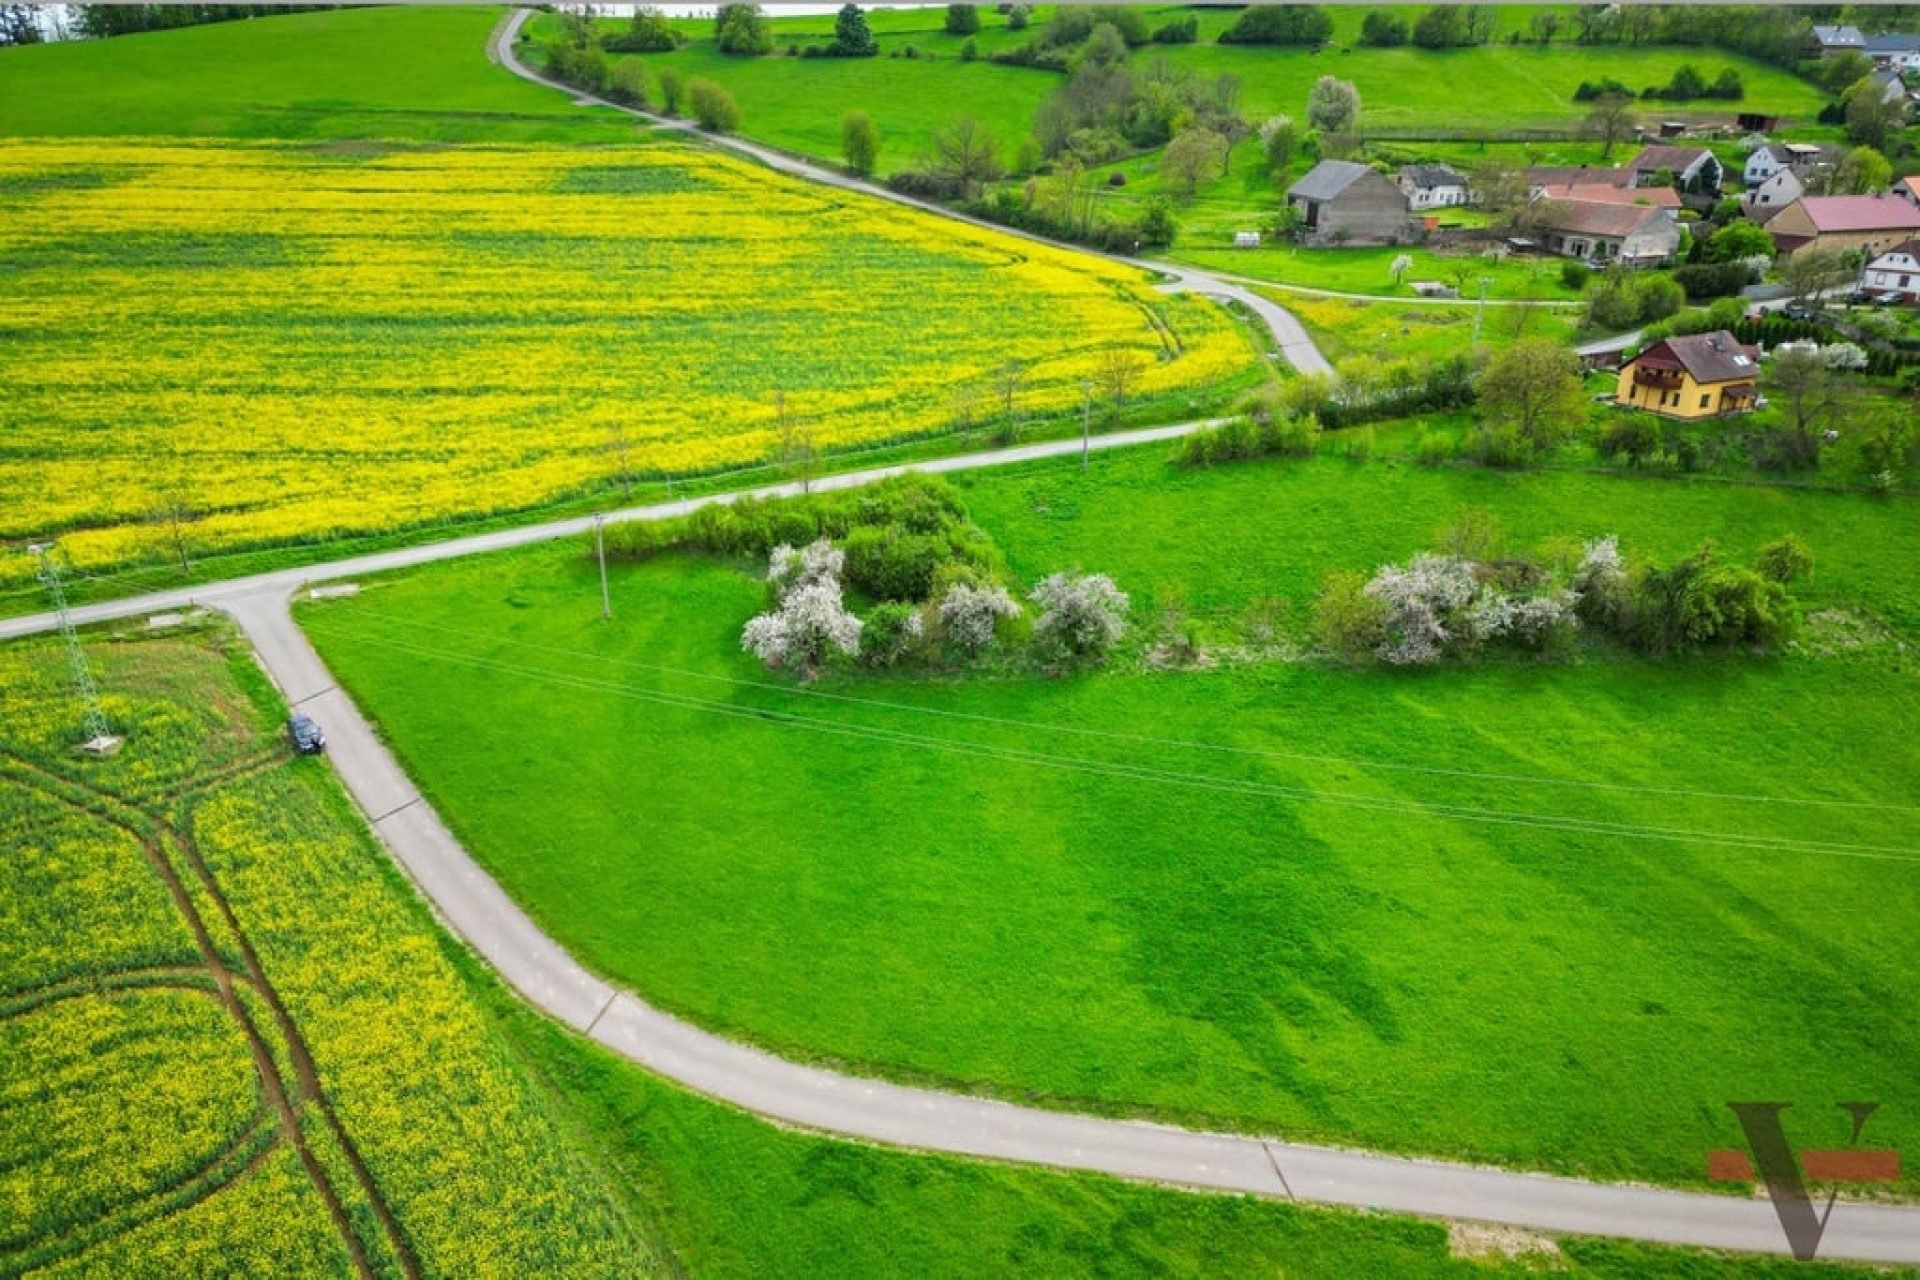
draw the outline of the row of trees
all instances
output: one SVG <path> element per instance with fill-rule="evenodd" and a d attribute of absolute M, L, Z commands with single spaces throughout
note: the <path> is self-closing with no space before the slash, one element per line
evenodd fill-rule
<path fill-rule="evenodd" d="M 1555 546 L 1542 556 L 1513 555 L 1498 546 L 1497 526 L 1485 517 L 1468 517 L 1456 526 L 1453 549 L 1416 556 L 1407 565 L 1383 565 L 1369 578 L 1348 571 L 1329 574 L 1314 608 L 1315 635 L 1328 650 L 1350 661 L 1376 660 L 1399 666 L 1430 665 L 1500 645 L 1538 652 L 1564 647 L 1583 629 L 1604 633 L 1650 657 L 1712 646 L 1775 647 L 1793 636 L 1798 616 L 1789 585 L 1811 575 L 1814 557 L 1804 543 L 1791 533 L 1760 549 L 1750 566 L 1724 560 L 1710 541 L 1672 565 L 1630 565 L 1614 536 Z"/>

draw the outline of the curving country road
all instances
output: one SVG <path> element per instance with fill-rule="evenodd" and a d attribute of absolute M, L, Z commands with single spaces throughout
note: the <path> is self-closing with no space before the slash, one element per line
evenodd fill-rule
<path fill-rule="evenodd" d="M 290 616 L 289 598 L 308 585 L 582 534 L 592 527 L 588 516 L 87 606 L 73 612 L 80 622 L 136 617 L 198 604 L 224 610 L 239 623 L 283 695 L 326 727 L 332 763 L 379 837 L 448 924 L 530 1003 L 624 1057 L 695 1091 L 789 1124 L 900 1147 L 1093 1171 L 1144 1181 L 1544 1230 L 1732 1250 L 1785 1253 L 1789 1243 L 1767 1201 L 1589 1182 L 1057 1112 L 850 1076 L 785 1060 L 724 1039 L 662 1012 L 590 973 L 536 925 L 464 850 L 332 676 Z M 1920 1264 L 1920 1207 L 1846 1203 L 1834 1207 L 1820 1251 L 1824 1258 Z M 848 488 L 906 470 L 955 471 L 1073 453 L 1080 442 L 1055 442 L 821 478 L 815 488 Z M 740 492 L 632 508 L 604 517 L 610 520 L 658 519 L 746 496 Z M 1169 440 L 1199 424 L 1097 437 L 1095 450 Z M 46 614 L 0 621 L 0 639 L 51 631 L 58 620 Z M 797 484 L 753 489 L 755 495 L 792 494 Z"/>
<path fill-rule="evenodd" d="M 908 196 L 840 171 L 761 144 L 731 136 L 705 133 L 688 120 L 661 116 L 619 104 L 543 76 L 517 59 L 513 44 L 533 11 L 519 8 L 499 25 L 489 37 L 487 57 L 519 77 L 566 94 L 580 105 L 605 107 L 647 121 L 662 130 L 683 133 L 706 145 L 746 156 L 782 173 L 843 190 L 863 194 L 992 231 L 1115 262 L 1171 279 L 1160 287 L 1163 292 L 1196 292 L 1223 302 L 1236 302 L 1260 318 L 1271 332 L 1277 353 L 1301 373 L 1332 374 L 1332 367 L 1296 317 L 1267 298 L 1211 274 L 1185 267 L 1106 254 L 967 215 L 944 205 Z"/>
<path fill-rule="evenodd" d="M 594 517 L 580 517 L 87 606 L 73 611 L 79 623 L 129 618 L 200 604 L 221 609 L 238 621 L 288 702 L 314 715 L 329 732 L 331 761 L 376 832 L 451 927 L 532 1004 L 624 1057 L 700 1093 L 790 1124 L 901 1147 L 1107 1173 L 1146 1181 L 1570 1233 L 1776 1254 L 1790 1251 L 1784 1232 L 1767 1201 L 1582 1181 L 1056 1112 L 859 1078 L 787 1061 L 714 1035 L 657 1010 L 590 973 L 533 923 L 456 841 L 290 618 L 289 598 L 308 585 L 582 534 Z M 1920 1264 L 1920 1206 L 1845 1203 L 1834 1206 L 1819 1250 L 1822 1258 Z M 814 488 L 848 488 L 907 470 L 955 471 L 1072 454 L 1080 441 L 1053 442 L 820 478 Z M 796 492 L 791 484 L 626 509 L 606 517 L 611 521 L 666 518 L 709 503 Z M 1205 424 L 1188 424 L 1097 437 L 1094 450 L 1169 440 Z M 0 639 L 51 631 L 58 620 L 47 614 L 0 620 Z M 776 167 L 862 190 L 867 188 L 770 152 Z M 502 26 L 493 55 L 512 68 L 511 41 L 525 13 Z M 1212 278 L 1183 272 L 1186 286 L 1213 292 Z"/>

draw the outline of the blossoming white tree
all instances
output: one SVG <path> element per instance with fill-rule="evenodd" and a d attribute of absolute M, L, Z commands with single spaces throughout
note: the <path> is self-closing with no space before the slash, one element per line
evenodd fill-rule
<path fill-rule="evenodd" d="M 938 613 L 942 633 L 950 647 L 968 656 L 977 656 L 994 642 L 999 620 L 1019 615 L 1020 607 L 1002 587 L 982 586 L 961 582 L 949 587 L 939 602 Z"/>
<path fill-rule="evenodd" d="M 1034 627 L 1036 636 L 1075 656 L 1089 656 L 1105 652 L 1124 635 L 1130 600 L 1104 573 L 1080 576 L 1056 572 L 1040 582 L 1029 596 L 1044 610 Z"/>
<path fill-rule="evenodd" d="M 800 551 L 784 544 L 775 548 L 769 558 L 769 577 L 780 603 L 777 608 L 750 619 L 742 633 L 742 647 L 771 668 L 794 667 L 804 672 L 813 672 L 832 650 L 851 656 L 858 654 L 862 622 L 845 608 L 838 575 L 845 561 L 841 552 L 823 539 Z"/>

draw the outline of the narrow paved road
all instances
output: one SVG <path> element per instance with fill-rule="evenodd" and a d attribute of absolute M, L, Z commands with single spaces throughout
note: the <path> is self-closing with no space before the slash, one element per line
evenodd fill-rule
<path fill-rule="evenodd" d="M 590 529 L 590 516 L 94 605 L 75 611 L 81 622 L 140 616 L 204 603 L 234 616 L 288 701 L 313 714 L 328 730 L 331 761 L 373 827 L 453 929 L 535 1006 L 637 1063 L 701 1093 L 790 1124 L 903 1147 L 1096 1171 L 1134 1179 L 1545 1230 L 1784 1254 L 1788 1241 L 1766 1201 L 1594 1183 L 1061 1113 L 852 1077 L 787 1061 L 713 1035 L 653 1008 L 591 974 L 535 925 L 459 845 L 291 620 L 288 599 L 301 586 L 575 535 Z M 1833 1210 L 1821 1248 L 1823 1258 L 1920 1264 L 1920 1207 L 1841 1204 Z M 814 487 L 843 489 L 907 470 L 955 471 L 1073 453 L 1080 443 L 1061 441 L 823 478 Z M 778 486 L 617 511 L 608 520 L 660 518 L 752 494 L 792 493 L 795 485 Z M 1188 424 L 1096 438 L 1095 450 L 1169 440 L 1204 424 Z M 49 631 L 56 620 L 45 614 L 0 621 L 0 639 Z"/>
<path fill-rule="evenodd" d="M 688 120 L 660 116 L 603 99 L 539 74 L 518 59 L 513 44 L 533 11 L 521 9 L 491 34 L 487 56 L 519 77 L 566 94 L 581 105 L 600 106 L 648 121 L 662 130 L 683 133 L 707 145 L 752 158 L 780 172 L 825 185 L 870 196 L 1004 234 L 1111 261 L 1172 278 L 1160 288 L 1166 292 L 1193 291 L 1221 301 L 1237 302 L 1259 317 L 1270 329 L 1277 352 L 1301 373 L 1331 373 L 1333 369 L 1299 321 L 1287 310 L 1239 285 L 1193 268 L 1099 253 L 1084 246 L 1062 242 L 967 215 L 940 204 L 911 197 L 780 150 L 732 136 L 705 133 Z"/>

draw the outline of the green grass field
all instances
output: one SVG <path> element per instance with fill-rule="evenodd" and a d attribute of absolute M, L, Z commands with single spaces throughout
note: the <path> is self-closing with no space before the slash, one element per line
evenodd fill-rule
<path fill-rule="evenodd" d="M 0 1230 L 0 1265 L 9 1275 L 340 1274 L 352 1268 L 340 1231 L 286 1138 L 247 1125 L 261 1106 L 249 1056 L 157 868 L 177 870 L 248 1015 L 265 1031 L 274 1072 L 298 1076 L 269 991 L 313 1054 L 319 1087 L 370 1172 L 373 1196 L 360 1187 L 316 1095 L 302 1103 L 302 1135 L 344 1203 L 374 1275 L 401 1274 L 371 1206 L 377 1195 L 425 1274 L 972 1275 L 1199 1274 L 1229 1261 L 1252 1271 L 1449 1277 L 1531 1273 L 1532 1265 L 1453 1257 L 1440 1224 L 1126 1185 L 1108 1179 L 886 1151 L 779 1129 L 657 1081 L 521 1006 L 439 927 L 351 812 L 323 763 L 288 761 L 277 739 L 278 703 L 249 659 L 216 627 L 165 636 L 86 634 L 111 713 L 131 732 L 124 754 L 108 764 L 83 764 L 61 748 L 72 712 L 58 643 L 36 640 L 0 647 L 0 822 L 10 853 L 0 871 L 0 1045 L 12 1070 L 0 1093 L 8 1117 L 0 1190 L 13 1210 Z M 1748 1275 L 1746 1261 L 1570 1238 L 1559 1247 L 1576 1275 Z M 210 1188 L 192 1174 L 225 1128 L 239 1129 L 255 1162 Z M 138 831 L 150 832 L 159 851 L 143 856 Z"/>
<path fill-rule="evenodd" d="M 1782 70 L 1718 49 L 1500 44 L 1509 30 L 1523 30 L 1531 11 L 1500 14 L 1494 43 L 1460 50 L 1378 49 L 1357 45 L 1362 9 L 1335 6 L 1336 33 L 1329 51 L 1222 45 L 1215 42 L 1234 15 L 1201 10 L 1201 42 L 1184 46 L 1149 45 L 1132 53 L 1138 66 L 1159 59 L 1201 75 L 1233 74 L 1241 79 L 1243 110 L 1254 120 L 1279 112 L 1302 117 L 1309 88 L 1324 73 L 1355 81 L 1363 103 L 1362 129 L 1489 130 L 1576 127 L 1588 110 L 1571 96 L 1580 81 L 1612 76 L 1637 88 L 1666 82 L 1679 65 L 1692 64 L 1710 79 L 1729 66 L 1740 72 L 1748 90 L 1741 109 L 1760 109 L 1810 124 L 1827 99 L 1819 89 Z M 983 55 L 1024 42 L 1028 33 L 1010 32 L 988 6 L 976 42 L 982 61 L 961 62 L 962 38 L 944 34 L 940 9 L 873 13 L 870 17 L 882 54 L 872 59 L 803 59 L 787 56 L 787 47 L 830 40 L 831 17 L 774 17 L 775 54 L 742 60 L 717 53 L 708 21 L 682 22 L 692 42 L 679 52 L 641 56 L 653 70 L 668 66 L 723 83 L 742 105 L 744 135 L 830 160 L 840 157 L 840 120 L 851 110 L 867 110 L 889 140 L 879 166 L 884 173 L 909 166 L 922 153 L 933 130 L 957 116 L 971 115 L 989 126 L 1009 156 L 1025 134 L 1037 103 L 1062 80 L 1054 71 L 991 65 Z M 1146 10 L 1150 29 L 1188 10 L 1170 6 Z M 536 39 L 554 32 L 556 20 L 547 16 L 529 27 Z M 1442 85 L 1473 85 L 1473 94 L 1436 92 Z M 923 58 L 892 57 L 910 44 Z M 606 19 L 610 32 L 623 23 Z"/>
<path fill-rule="evenodd" d="M 633 124 L 612 112 L 577 108 L 563 95 L 517 79 L 486 61 L 486 38 L 504 11 L 498 8 L 378 7 L 331 12 L 310 12 L 87 41 L 0 49 L 0 134 L 19 136 L 126 135 L 314 139 L 421 139 L 439 141 L 612 141 L 632 138 Z"/>
<path fill-rule="evenodd" d="M 1723 1102 L 1738 1097 L 1895 1096 L 1916 1046 L 1897 1018 L 1914 997 L 1915 973 L 1883 939 L 1913 910 L 1911 724 L 1920 696 L 1900 650 L 1920 629 L 1907 504 L 1767 488 L 1319 461 L 1174 474 L 1152 452 L 1105 457 L 1085 481 L 1069 463 L 972 478 L 967 500 L 1024 581 L 1073 564 L 1114 574 L 1149 629 L 1174 610 L 1214 637 L 1238 636 L 1251 612 L 1297 635 L 1322 572 L 1406 558 L 1468 506 L 1495 512 L 1516 544 L 1617 531 L 1633 553 L 1668 558 L 1712 536 L 1735 556 L 1796 529 L 1821 557 L 1809 606 L 1854 618 L 1879 642 L 1831 656 L 1499 666 L 1408 676 L 1278 662 L 1196 671 L 954 681 L 867 680 L 833 690 L 873 702 L 835 702 L 766 681 L 736 647 L 762 588 L 745 568 L 685 559 L 614 576 L 614 624 L 599 624 L 593 579 L 577 548 L 550 548 L 423 571 L 302 613 L 318 644 L 478 855 L 537 917 L 588 962 L 703 1023 L 796 1054 L 1040 1101 L 1607 1176 L 1697 1183 L 1704 1148 L 1734 1140 Z M 844 739 L 845 725 L 909 733 L 904 743 Z M 1467 817 L 1349 807 L 1458 805 Z M 1752 837 L 1785 842 L 1764 852 L 1718 843 Z M 1513 815 L 1580 828 L 1515 830 Z M 1899 851 L 1888 860 L 1810 844 Z"/>

